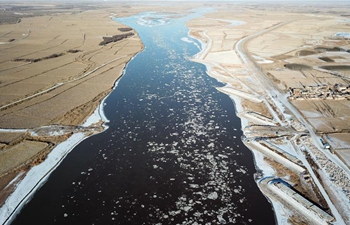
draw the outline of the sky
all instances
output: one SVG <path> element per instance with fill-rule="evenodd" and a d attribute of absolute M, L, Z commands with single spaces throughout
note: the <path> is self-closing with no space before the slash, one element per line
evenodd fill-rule
<path fill-rule="evenodd" d="M 158 1 L 162 2 L 167 1 L 175 1 L 181 2 L 179 1 L 194 2 L 245 2 L 249 3 L 256 2 L 262 3 L 267 2 L 287 2 L 291 3 L 296 2 L 302 2 L 306 3 L 311 2 L 348 2 L 350 5 L 350 0 L 225 0 L 227 1 L 219 0 L 0 0 L 0 2 L 23 2 L 21 3 L 28 2 L 48 2 L 46 3 L 53 2 L 68 2 L 72 3 L 77 2 L 132 2 L 153 2 Z"/>

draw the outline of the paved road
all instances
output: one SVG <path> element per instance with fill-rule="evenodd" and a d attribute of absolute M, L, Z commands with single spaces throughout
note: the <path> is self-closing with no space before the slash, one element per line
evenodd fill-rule
<path fill-rule="evenodd" d="M 272 96 L 278 96 L 278 100 L 287 108 L 291 111 L 294 115 L 306 128 L 309 132 L 317 148 L 323 152 L 329 159 L 335 163 L 346 172 L 350 178 L 350 169 L 336 156 L 328 151 L 323 151 L 323 146 L 320 141 L 320 137 L 315 133 L 312 127 L 304 117 L 300 113 L 283 95 L 276 87 L 271 81 L 264 73 L 259 66 L 248 52 L 246 45 L 249 41 L 259 36 L 269 32 L 278 28 L 291 22 L 292 21 L 285 21 L 269 28 L 258 32 L 251 35 L 240 40 L 236 45 L 236 51 L 243 61 L 259 81 L 266 91 L 266 94 Z"/>
<path fill-rule="evenodd" d="M 323 150 L 318 137 L 313 130 L 312 126 L 308 123 L 300 113 L 280 92 L 271 81 L 264 73 L 260 67 L 248 52 L 246 44 L 253 39 L 259 36 L 272 31 L 291 22 L 292 21 L 286 21 L 275 25 L 271 27 L 260 31 L 244 38 L 236 43 L 235 50 L 243 62 L 261 84 L 264 89 L 265 89 L 266 97 L 277 96 L 278 98 L 277 100 L 281 103 L 293 113 L 296 119 L 300 121 L 306 128 L 309 132 L 317 148 L 322 151 Z M 311 167 L 305 159 L 304 161 L 305 165 L 308 169 L 310 173 L 316 181 L 316 183 L 331 209 L 334 216 L 338 222 L 344 222 L 341 216 L 336 208 L 331 201 L 329 197 L 323 187 L 319 182 L 314 174 L 311 169 Z M 328 152 L 323 151 L 329 159 L 336 163 L 340 167 L 350 176 L 349 168 L 343 163 L 335 156 Z"/>
<path fill-rule="evenodd" d="M 291 22 L 292 21 L 286 21 L 281 23 L 280 23 L 271 27 L 260 31 L 253 34 L 242 39 L 236 43 L 235 50 L 244 63 L 251 71 L 257 78 L 262 85 L 269 91 L 272 91 L 277 89 L 275 87 L 265 75 L 261 69 L 252 57 L 248 52 L 246 45 L 248 42 L 257 37 L 274 30 Z"/>

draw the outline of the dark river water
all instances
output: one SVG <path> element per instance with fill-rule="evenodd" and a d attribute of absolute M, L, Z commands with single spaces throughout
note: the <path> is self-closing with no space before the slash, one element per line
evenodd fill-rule
<path fill-rule="evenodd" d="M 119 84 L 107 99 L 104 110 L 109 121 L 109 129 L 102 133 L 91 137 L 80 143 L 65 159 L 17 216 L 12 224 L 89 224 L 93 225 L 116 224 L 154 224 L 159 225 L 176 224 L 275 224 L 272 208 L 258 188 L 253 178 L 255 171 L 252 154 L 242 143 L 240 139 L 242 135 L 239 118 L 235 114 L 234 104 L 228 96 L 217 91 L 216 87 L 224 85 L 206 75 L 206 66 L 187 60 L 199 52 L 199 42 L 187 37 L 188 31 L 185 24 L 188 20 L 200 16 L 203 10 L 180 16 L 146 13 L 117 20 L 134 28 L 139 34 L 146 49 L 130 61 Z"/>

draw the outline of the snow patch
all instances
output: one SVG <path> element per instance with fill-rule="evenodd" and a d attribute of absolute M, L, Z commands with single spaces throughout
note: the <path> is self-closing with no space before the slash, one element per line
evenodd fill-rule
<path fill-rule="evenodd" d="M 82 133 L 74 134 L 64 142 L 60 144 L 52 150 L 47 157 L 47 159 L 40 164 L 30 169 L 22 181 L 19 182 L 17 187 L 13 193 L 8 197 L 4 205 L 0 209 L 0 223 L 4 225 L 9 224 L 15 216 L 25 204 L 29 201 L 32 196 L 45 182 L 49 176 L 75 146 L 87 137 Z"/>

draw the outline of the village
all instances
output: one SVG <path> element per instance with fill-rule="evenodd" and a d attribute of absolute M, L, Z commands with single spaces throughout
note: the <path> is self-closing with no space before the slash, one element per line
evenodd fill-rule
<path fill-rule="evenodd" d="M 336 84 L 332 85 L 328 85 L 312 86 L 301 88 L 294 88 L 290 87 L 289 90 L 290 95 L 289 98 L 291 100 L 303 100 L 307 99 L 338 100 L 348 100 L 350 96 L 350 86 L 345 86 L 341 84 Z"/>

